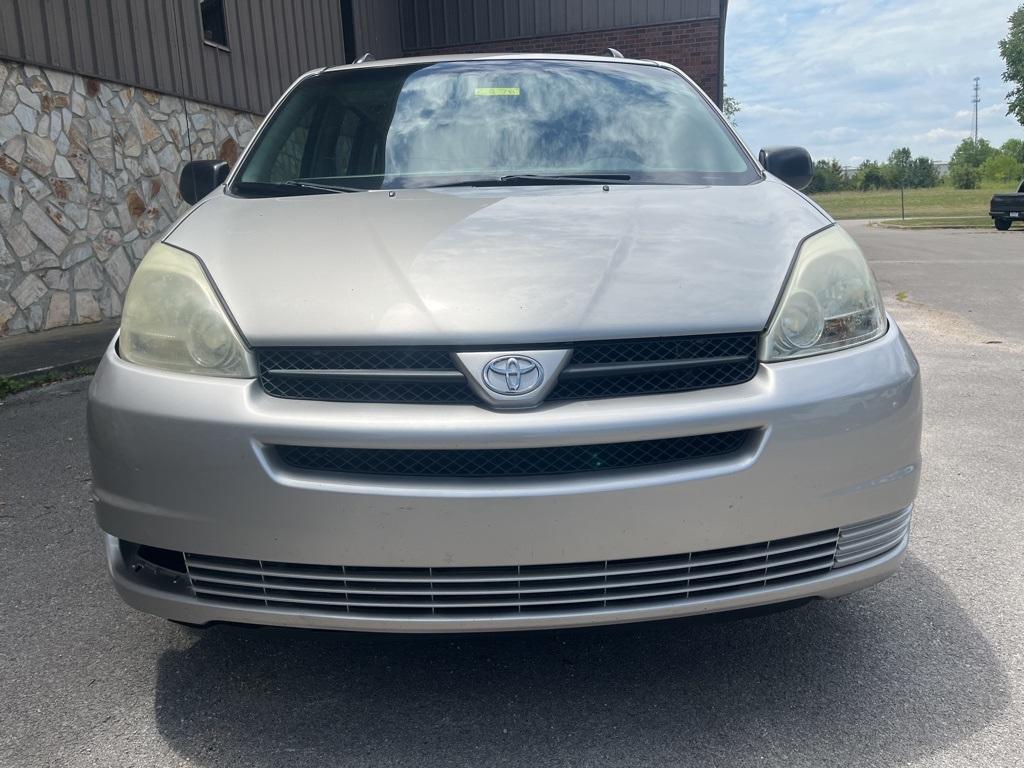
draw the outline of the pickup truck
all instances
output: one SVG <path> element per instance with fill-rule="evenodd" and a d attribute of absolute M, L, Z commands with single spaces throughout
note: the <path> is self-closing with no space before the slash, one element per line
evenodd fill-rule
<path fill-rule="evenodd" d="M 993 197 L 990 204 L 990 215 L 994 221 L 996 229 L 1003 231 L 1009 230 L 1014 220 L 1024 220 L 1024 182 L 1022 182 L 1015 194 L 998 194 Z"/>

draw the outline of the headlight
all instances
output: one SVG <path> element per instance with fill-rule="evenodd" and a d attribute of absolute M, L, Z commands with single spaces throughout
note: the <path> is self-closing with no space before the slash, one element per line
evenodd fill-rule
<path fill-rule="evenodd" d="M 886 333 L 886 319 L 880 294 L 873 276 L 859 248 L 852 238 L 837 225 L 804 241 L 778 308 L 762 341 L 761 359 L 768 363 L 814 355 L 858 345 L 878 338 Z"/>
<path fill-rule="evenodd" d="M 177 372 L 235 378 L 251 378 L 255 376 L 253 364 L 249 353 L 226 313 L 199 263 L 192 255 L 158 242 L 145 256 L 130 285 L 123 309 L 119 347 L 120 355 L 129 362 Z"/>

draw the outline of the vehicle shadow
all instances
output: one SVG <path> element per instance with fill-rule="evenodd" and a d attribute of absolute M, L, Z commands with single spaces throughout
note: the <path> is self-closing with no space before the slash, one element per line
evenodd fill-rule
<path fill-rule="evenodd" d="M 904 764 L 961 741 L 991 722 L 1010 702 L 1009 682 L 991 647 L 942 582 L 920 561 L 911 556 L 898 576 L 867 592 L 774 615 L 713 623 L 678 621 L 606 629 L 510 635 L 442 637 L 384 636 L 215 627 L 198 634 L 190 646 L 164 652 L 158 666 L 156 717 L 161 733 L 174 750 L 201 766 L 361 765 L 655 765 L 684 763 L 704 766 Z"/>

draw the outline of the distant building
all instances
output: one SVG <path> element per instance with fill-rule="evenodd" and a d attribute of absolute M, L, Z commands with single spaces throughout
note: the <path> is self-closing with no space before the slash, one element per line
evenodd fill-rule
<path fill-rule="evenodd" d="M 176 189 L 181 165 L 191 159 L 220 157 L 232 164 L 278 96 L 299 74 L 319 66 L 347 63 L 366 51 L 383 58 L 446 52 L 497 51 L 599 53 L 612 46 L 627 56 L 665 60 L 681 68 L 721 103 L 726 0 L 93 0 L 4 0 L 0 5 L 0 336 L 119 317 L 124 294 L 134 269 L 151 244 L 185 208 Z"/>

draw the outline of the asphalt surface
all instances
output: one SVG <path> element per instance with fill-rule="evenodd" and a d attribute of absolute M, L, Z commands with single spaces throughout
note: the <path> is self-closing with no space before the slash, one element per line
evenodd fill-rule
<path fill-rule="evenodd" d="M 119 326 L 118 320 L 107 320 L 102 322 L 45 331 L 39 333 L 0 338 L 0 378 L 24 378 L 46 372 L 74 371 L 81 367 L 96 366 Z"/>
<path fill-rule="evenodd" d="M 132 611 L 117 600 L 107 580 L 89 501 L 89 469 L 84 440 L 85 379 L 10 398 L 0 411 L 0 766 L 594 766 L 694 765 L 699 766 L 1016 766 L 1024 762 L 1024 438 L 1024 236 L 981 233 L 889 232 L 849 226 L 872 258 L 889 303 L 923 363 L 926 395 L 925 464 L 909 559 L 897 577 L 860 594 L 779 614 L 719 623 L 673 622 L 613 629 L 498 636 L 400 638 L 218 627 L 197 633 Z"/>

